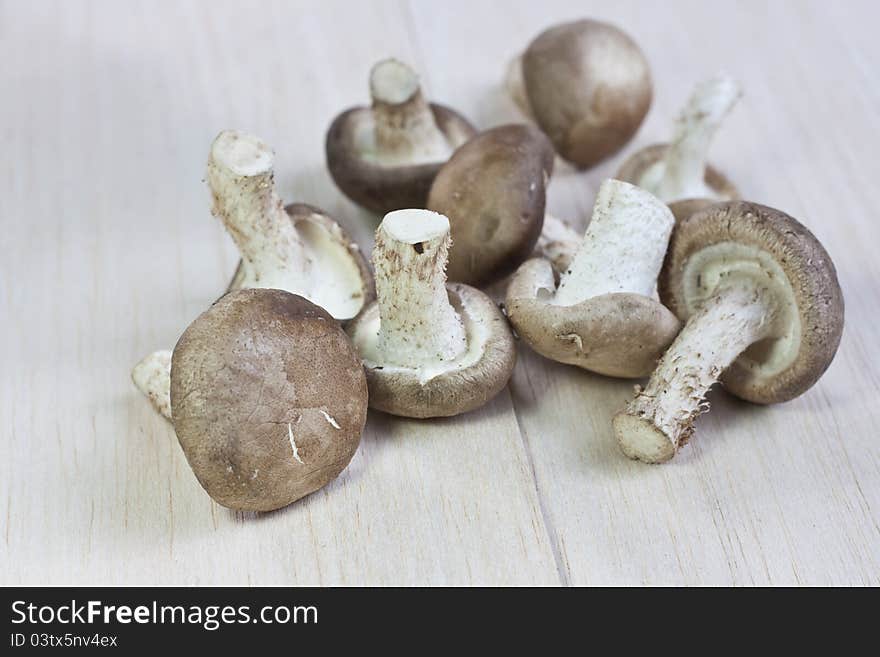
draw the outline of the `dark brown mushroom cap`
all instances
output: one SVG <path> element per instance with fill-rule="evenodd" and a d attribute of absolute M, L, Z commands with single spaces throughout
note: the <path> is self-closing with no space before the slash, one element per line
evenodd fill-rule
<path fill-rule="evenodd" d="M 544 217 L 546 197 L 545 189 L 553 168 L 554 154 L 551 144 L 539 130 L 529 125 L 516 124 L 498 127 L 482 133 L 458 149 L 441 169 L 432 185 L 426 207 L 449 218 L 452 240 L 447 271 L 449 280 L 480 286 L 496 281 L 510 273 L 530 255 L 541 233 Z"/>
<path fill-rule="evenodd" d="M 240 510 L 265 511 L 280 508 L 326 485 L 346 467 L 356 450 L 366 420 L 367 390 L 362 366 L 350 340 L 334 319 L 324 310 L 301 297 L 273 289 L 244 289 L 226 294 L 187 328 L 174 349 L 171 368 L 172 419 L 180 444 L 199 482 L 213 499 L 224 506 Z"/>
<path fill-rule="evenodd" d="M 677 223 L 672 235 L 666 259 L 658 280 L 660 299 L 684 321 L 693 310 L 693 300 L 688 298 L 686 276 L 701 275 L 700 271 L 687 273 L 689 261 L 715 245 L 742 245 L 766 253 L 782 271 L 792 291 L 799 321 L 799 340 L 792 348 L 797 350 L 790 364 L 779 372 L 763 372 L 760 365 L 773 346 L 773 340 L 762 341 L 752 346 L 726 370 L 721 379 L 726 389 L 740 398 L 757 403 L 778 403 L 797 397 L 811 387 L 829 366 L 839 345 L 844 323 L 844 301 L 833 263 L 822 245 L 809 230 L 792 217 L 778 210 L 750 202 L 730 201 L 709 206 Z"/>
<path fill-rule="evenodd" d="M 674 314 L 654 299 L 633 293 L 612 293 L 600 295 L 570 306 L 553 305 L 547 298 L 540 298 L 542 286 L 538 281 L 552 281 L 553 274 L 548 260 L 534 259 L 522 264 L 510 285 L 505 303 L 508 317 L 520 337 L 536 352 L 552 360 L 577 366 L 606 376 L 632 378 L 647 376 L 654 368 L 660 357 L 679 332 L 681 323 Z M 546 295 L 552 294 L 554 290 L 546 290 Z"/>
<path fill-rule="evenodd" d="M 636 185 L 640 185 L 646 171 L 653 165 L 664 157 L 669 144 L 663 143 L 648 146 L 636 152 L 626 159 L 614 178 Z M 735 185 L 720 171 L 710 164 L 706 168 L 704 179 L 705 184 L 718 196 L 710 202 L 740 199 L 740 194 Z M 680 215 L 676 214 L 677 220 Z"/>
<path fill-rule="evenodd" d="M 348 198 L 363 207 L 382 215 L 397 209 L 425 207 L 427 197 L 432 183 L 443 162 L 420 164 L 408 166 L 384 166 L 363 158 L 357 146 L 356 136 L 363 123 L 372 121 L 371 107 L 357 107 L 345 111 L 334 119 L 327 133 L 325 146 L 328 169 L 335 183 Z M 477 133 L 472 124 L 464 117 L 452 109 L 443 105 L 431 103 L 430 107 L 438 127 L 449 142 L 451 149 L 455 149 Z"/>
<path fill-rule="evenodd" d="M 525 51 L 522 60 L 522 70 L 526 93 L 536 121 L 549 137 L 562 157 L 580 167 L 589 167 L 618 151 L 632 138 L 644 119 L 652 101 L 652 85 L 649 65 L 637 44 L 626 34 L 614 26 L 594 20 L 585 19 L 549 28 L 538 36 Z"/>
<path fill-rule="evenodd" d="M 370 407 L 390 414 L 416 418 L 453 416 L 479 408 L 497 395 L 510 379 L 516 360 L 515 344 L 503 314 L 487 295 L 479 290 L 463 284 L 449 283 L 447 287 L 450 302 L 462 318 L 468 340 L 468 354 L 474 353 L 474 359 L 463 357 L 458 363 L 452 362 L 449 368 L 423 383 L 420 370 L 398 367 L 390 367 L 375 363 L 364 363 L 370 393 L 369 402 Z M 358 332 L 378 329 L 378 303 L 372 303 L 358 318 L 348 325 L 347 330 L 358 343 Z"/>
<path fill-rule="evenodd" d="M 308 250 L 314 252 L 317 245 L 323 238 L 341 250 L 345 250 L 358 270 L 362 283 L 361 289 L 352 291 L 352 296 L 362 298 L 361 310 L 375 299 L 375 287 L 372 271 L 365 256 L 356 243 L 340 225 L 340 224 L 318 207 L 302 203 L 295 203 L 285 206 L 285 210 L 297 229 Z M 244 274 L 241 259 L 226 292 L 234 291 L 241 288 L 241 281 Z M 339 317 L 338 320 L 343 321 L 351 319 L 350 317 Z"/>

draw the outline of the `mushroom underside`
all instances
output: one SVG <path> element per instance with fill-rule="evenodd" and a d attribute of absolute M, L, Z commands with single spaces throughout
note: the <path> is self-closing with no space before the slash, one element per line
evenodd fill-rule
<path fill-rule="evenodd" d="M 327 311 L 335 318 L 341 321 L 349 320 L 357 315 L 375 296 L 372 272 L 366 259 L 358 246 L 334 220 L 324 214 L 320 209 L 304 204 L 291 204 L 284 208 L 295 226 L 302 243 L 304 254 L 308 261 L 308 278 L 301 283 L 302 290 L 284 289 L 283 282 L 259 278 L 251 273 L 246 261 L 240 260 L 226 292 L 251 287 L 273 287 L 304 296 Z"/>
<path fill-rule="evenodd" d="M 659 298 L 680 318 L 685 321 L 722 287 L 737 283 L 750 285 L 773 300 L 772 321 L 768 336 L 750 345 L 720 376 L 726 390 L 739 397 L 755 403 L 779 403 L 796 397 L 811 387 L 827 368 L 836 352 L 842 334 L 844 305 L 834 266 L 824 248 L 803 225 L 780 211 L 753 203 L 734 201 L 710 206 L 684 219 L 674 231 L 666 261 L 658 281 Z"/>
<path fill-rule="evenodd" d="M 451 416 L 479 408 L 501 391 L 511 376 L 515 361 L 515 347 L 504 317 L 492 301 L 480 291 L 463 284 L 449 283 L 447 287 L 450 302 L 463 321 L 467 338 L 467 350 L 453 360 L 418 369 L 386 364 L 377 346 L 380 320 L 378 303 L 371 304 L 347 329 L 362 356 L 370 394 L 370 407 L 390 414 L 416 418 Z"/>
<path fill-rule="evenodd" d="M 425 207 L 431 185 L 444 161 L 416 161 L 405 164 L 386 165 L 370 155 L 373 150 L 371 133 L 373 121 L 370 108 L 356 107 L 342 113 L 331 123 L 326 140 L 326 153 L 328 169 L 337 186 L 354 202 L 378 214 L 385 214 L 396 209 Z M 449 154 L 476 134 L 476 130 L 467 119 L 452 109 L 443 105 L 431 103 L 430 107 L 440 131 L 446 136 L 449 146 Z"/>
<path fill-rule="evenodd" d="M 648 146 L 638 151 L 625 160 L 617 172 L 615 178 L 640 186 L 644 186 L 646 175 L 658 176 L 660 172 L 657 168 L 661 163 L 669 147 L 665 142 Z M 704 181 L 706 188 L 712 193 L 711 200 L 716 202 L 740 199 L 738 188 L 719 170 L 709 163 L 705 169 Z M 677 213 L 676 218 L 680 218 Z"/>

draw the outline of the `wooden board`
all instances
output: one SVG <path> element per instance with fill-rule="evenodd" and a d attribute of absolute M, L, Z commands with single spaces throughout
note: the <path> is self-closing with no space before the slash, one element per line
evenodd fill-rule
<path fill-rule="evenodd" d="M 873 30 L 880 12 L 868 2 L 413 2 L 265 2 L 254 8 L 235 3 L 0 2 L 0 339 L 0 584 L 880 584 L 880 350 L 876 336 L 880 313 L 878 117 L 880 52 Z M 263 136 L 277 150 L 277 182 L 285 198 L 323 206 L 368 246 L 377 220 L 340 196 L 323 166 L 323 133 L 336 112 L 365 101 L 370 63 L 392 54 L 419 68 L 428 95 L 457 108 L 484 128 L 519 118 L 499 86 L 506 64 L 543 26 L 583 15 L 605 18 L 626 28 L 643 47 L 653 67 L 656 100 L 643 128 L 622 153 L 585 174 L 560 165 L 549 190 L 549 210 L 583 228 L 599 183 L 635 148 L 666 138 L 676 111 L 695 81 L 724 69 L 741 81 L 747 93 L 713 146 L 712 156 L 749 198 L 787 211 L 809 226 L 834 257 L 847 301 L 847 326 L 838 356 L 822 381 L 801 399 L 774 407 L 755 407 L 715 391 L 694 441 L 668 466 L 650 467 L 629 461 L 617 450 L 608 421 L 631 394 L 632 382 L 610 380 L 546 361 L 523 347 L 512 384 L 486 408 L 459 418 L 421 423 L 371 413 L 361 448 L 347 472 L 324 490 L 284 510 L 259 516 L 232 513 L 212 503 L 193 478 L 168 423 L 156 416 L 129 381 L 130 368 L 144 353 L 173 344 L 181 330 L 223 290 L 236 263 L 234 247 L 210 213 L 203 171 L 211 138 L 224 127 L 240 128 Z"/>

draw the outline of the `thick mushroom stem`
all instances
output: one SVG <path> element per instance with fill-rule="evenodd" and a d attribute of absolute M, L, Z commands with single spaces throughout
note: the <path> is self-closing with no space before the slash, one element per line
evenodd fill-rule
<path fill-rule="evenodd" d="M 140 361 L 132 370 L 132 379 L 136 386 L 149 400 L 155 410 L 169 420 L 171 420 L 170 377 L 172 352 L 168 350 L 160 350 L 150 354 Z"/>
<path fill-rule="evenodd" d="M 244 272 L 240 287 L 275 287 L 308 296 L 308 261 L 301 239 L 275 191 L 273 167 L 274 154 L 264 142 L 256 137 L 236 131 L 227 130 L 220 133 L 212 144 L 207 171 L 207 179 L 213 198 L 212 213 L 221 220 L 235 242 L 242 256 Z"/>
<path fill-rule="evenodd" d="M 745 282 L 734 282 L 719 289 L 690 317 L 679 335 L 661 359 L 649 382 L 624 409 L 615 416 L 613 422 L 616 437 L 626 455 L 650 464 L 667 461 L 692 436 L 694 419 L 709 408 L 704 396 L 727 368 L 751 345 L 772 335 L 777 309 L 771 295 L 764 289 Z"/>
<path fill-rule="evenodd" d="M 430 211 L 410 209 L 392 212 L 386 215 L 377 232 L 373 256 L 380 321 L 378 348 L 387 364 L 415 368 L 443 361 L 454 360 L 467 350 L 466 330 L 459 315 L 450 303 L 445 284 L 446 280 L 445 269 L 449 247 L 451 243 L 449 223 L 445 216 Z"/>
<path fill-rule="evenodd" d="M 562 276 L 554 302 L 559 305 L 572 305 L 603 294 L 618 292 L 627 292 L 650 296 L 653 292 L 674 223 L 674 218 L 667 206 L 647 192 L 633 185 L 610 179 L 603 182 L 599 189 L 591 220 L 583 239 L 567 270 Z"/>
<path fill-rule="evenodd" d="M 433 113 L 421 91 L 418 76 L 409 66 L 395 59 L 386 59 L 375 65 L 370 73 L 370 89 L 374 122 L 375 154 L 377 161 L 387 166 L 441 162 L 447 160 L 453 149 L 438 126 Z"/>
<path fill-rule="evenodd" d="M 741 87 L 732 79 L 724 75 L 700 83 L 695 89 L 687 104 L 677 119 L 674 137 L 663 158 L 647 172 L 641 185 L 665 202 L 689 198 L 713 198 L 717 195 L 707 186 L 704 179 L 708 161 L 708 152 L 711 141 L 722 121 L 741 96 Z"/>

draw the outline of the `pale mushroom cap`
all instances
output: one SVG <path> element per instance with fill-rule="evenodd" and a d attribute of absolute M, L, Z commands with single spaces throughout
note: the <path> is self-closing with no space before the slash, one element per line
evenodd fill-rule
<path fill-rule="evenodd" d="M 631 139 L 641 124 L 650 106 L 652 97 L 652 82 L 648 63 L 638 46 L 626 33 L 611 25 L 593 20 L 585 19 L 549 28 L 531 43 L 522 58 L 522 74 L 527 98 L 535 119 L 562 157 L 581 167 L 590 167 L 616 152 Z"/>
<path fill-rule="evenodd" d="M 328 311 L 339 321 L 351 320 L 370 302 L 376 297 L 372 272 L 365 256 L 358 245 L 336 221 L 319 208 L 303 203 L 294 203 L 286 206 L 285 211 L 296 227 L 306 253 L 312 264 L 313 290 L 309 300 Z M 234 291 L 243 287 L 244 271 L 241 260 L 226 291 Z"/>
<path fill-rule="evenodd" d="M 477 286 L 482 286 L 500 279 L 513 271 L 533 250 L 541 233 L 545 209 L 547 182 L 552 172 L 554 155 L 551 144 L 538 129 L 525 125 L 506 125 L 483 132 L 458 149 L 439 172 L 431 188 L 426 207 L 448 217 L 451 225 L 452 243 L 447 272 L 450 280 Z"/>
<path fill-rule="evenodd" d="M 663 159 L 668 148 L 668 144 L 662 143 L 651 145 L 641 149 L 626 159 L 619 169 L 614 178 L 638 185 L 642 180 L 645 173 L 654 165 Z M 720 171 L 709 163 L 705 169 L 704 181 L 706 185 L 717 197 L 707 201 L 711 203 L 728 200 L 735 200 L 740 198 L 739 189 Z M 675 202 L 680 203 L 686 199 L 683 199 Z"/>
<path fill-rule="evenodd" d="M 416 418 L 452 416 L 479 408 L 498 394 L 508 382 L 514 368 L 516 357 L 515 344 L 504 317 L 489 297 L 480 291 L 466 285 L 452 283 L 447 286 L 450 302 L 462 318 L 467 337 L 467 351 L 455 360 L 437 364 L 433 370 L 398 367 L 370 360 L 379 328 L 379 303 L 372 304 L 346 328 L 363 358 L 370 394 L 369 407 L 392 414 Z"/>
<path fill-rule="evenodd" d="M 226 294 L 188 327 L 173 351 L 171 374 L 172 419 L 180 444 L 199 482 L 216 502 L 238 510 L 269 511 L 286 505 L 324 486 L 345 468 L 357 448 L 366 418 L 367 392 L 363 369 L 349 339 L 329 313 L 301 297 L 274 289 L 246 289 Z"/>
<path fill-rule="evenodd" d="M 743 277 L 771 293 L 777 304 L 775 337 L 752 345 L 726 370 L 721 379 L 726 389 L 741 398 L 758 403 L 775 403 L 789 400 L 808 390 L 830 365 L 840 341 L 844 322 L 844 301 L 833 263 L 824 248 L 808 229 L 785 213 L 762 205 L 740 201 L 732 201 L 712 205 L 679 221 L 673 232 L 666 260 L 657 283 L 661 299 L 681 320 L 686 320 L 704 299 L 709 298 L 719 283 Z"/>
<path fill-rule="evenodd" d="M 518 335 L 538 353 L 552 360 L 577 366 L 607 376 L 630 378 L 642 377 L 649 374 L 667 346 L 673 341 L 682 325 L 674 314 L 654 299 L 639 294 L 625 293 L 612 293 L 600 295 L 573 305 L 561 306 L 547 302 L 555 290 L 552 268 L 548 260 L 532 259 L 523 264 L 512 279 L 505 304 L 508 316 Z"/>

